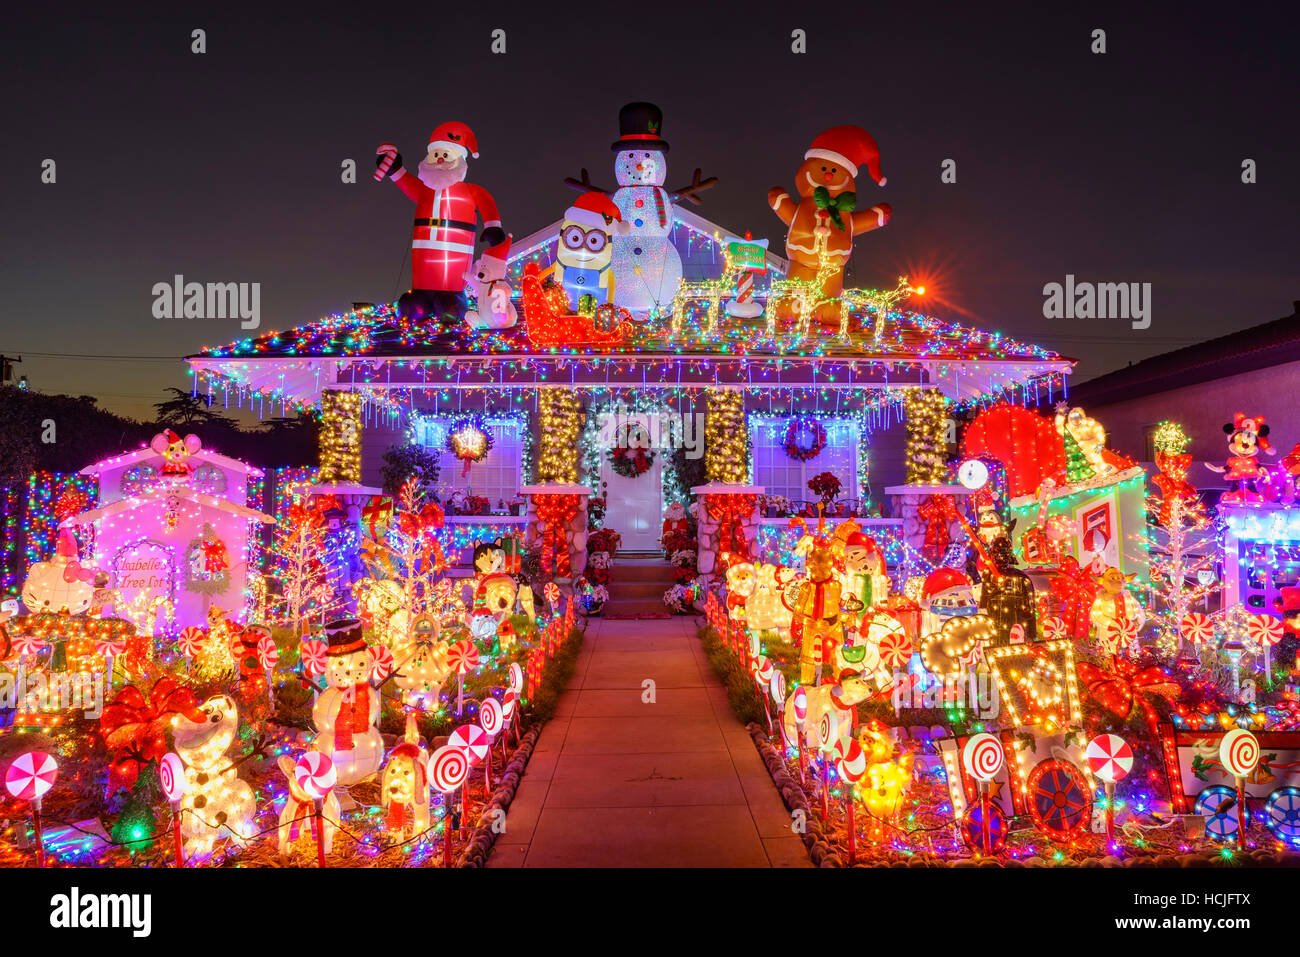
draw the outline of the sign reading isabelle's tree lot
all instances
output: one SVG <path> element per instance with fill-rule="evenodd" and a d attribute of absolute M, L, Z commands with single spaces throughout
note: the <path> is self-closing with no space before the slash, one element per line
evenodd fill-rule
<path fill-rule="evenodd" d="M 124 606 L 148 607 L 154 598 L 174 599 L 174 582 L 175 560 L 171 549 L 160 542 L 145 540 L 124 547 L 115 557 L 113 564 L 114 588 L 120 592 Z"/>

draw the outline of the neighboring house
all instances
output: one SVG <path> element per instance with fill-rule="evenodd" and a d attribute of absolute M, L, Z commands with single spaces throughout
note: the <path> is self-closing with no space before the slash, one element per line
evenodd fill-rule
<path fill-rule="evenodd" d="M 1201 488 L 1222 487 L 1222 477 L 1204 467 L 1204 461 L 1221 465 L 1228 453 L 1223 425 L 1232 421 L 1235 412 L 1265 417 L 1270 428 L 1269 440 L 1281 457 L 1300 441 L 1300 302 L 1295 302 L 1290 316 L 1146 359 L 1070 388 L 1068 403 L 1082 406 L 1108 430 L 1108 445 L 1149 463 L 1153 460 L 1152 435 L 1162 420 L 1178 421 L 1193 441 L 1189 449 L 1197 465 L 1190 479 Z"/>

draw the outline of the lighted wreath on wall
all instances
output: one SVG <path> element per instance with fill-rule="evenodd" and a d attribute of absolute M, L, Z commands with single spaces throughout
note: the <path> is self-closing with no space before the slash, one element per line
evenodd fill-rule
<path fill-rule="evenodd" d="M 184 569 L 185 573 L 184 586 L 187 591 L 198 594 L 215 595 L 225 592 L 230 586 L 228 548 L 216 534 L 212 526 L 205 523 L 201 535 L 191 540 L 186 549 Z"/>
<path fill-rule="evenodd" d="M 458 459 L 464 462 L 466 475 L 473 463 L 483 461 L 494 446 L 494 438 L 481 415 L 457 417 L 449 426 L 446 443 L 446 448 Z"/>
<path fill-rule="evenodd" d="M 637 447 L 616 447 L 605 453 L 614 473 L 627 478 L 635 478 L 647 472 L 653 464 L 656 454 L 654 450 Z"/>
<path fill-rule="evenodd" d="M 147 491 L 158 483 L 157 469 L 150 465 L 136 465 L 124 470 L 120 480 L 120 490 L 123 498 L 133 498 Z"/>
<path fill-rule="evenodd" d="M 792 459 L 799 461 L 808 461 L 817 457 L 827 445 L 827 430 L 815 417 L 807 415 L 792 416 L 788 423 L 783 444 L 786 454 Z"/>

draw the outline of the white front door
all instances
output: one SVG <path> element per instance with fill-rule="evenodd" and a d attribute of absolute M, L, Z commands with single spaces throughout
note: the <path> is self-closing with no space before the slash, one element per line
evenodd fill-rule
<path fill-rule="evenodd" d="M 604 526 L 620 533 L 623 551 L 660 551 L 663 487 L 662 478 L 664 450 L 655 450 L 655 458 L 646 472 L 634 478 L 627 478 L 614 471 L 606 457 L 602 456 L 601 477 L 605 484 L 607 503 Z"/>

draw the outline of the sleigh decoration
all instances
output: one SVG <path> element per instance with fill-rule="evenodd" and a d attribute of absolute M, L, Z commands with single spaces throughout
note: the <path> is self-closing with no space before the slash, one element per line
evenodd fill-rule
<path fill-rule="evenodd" d="M 608 304 L 599 305 L 592 316 L 571 313 L 564 290 L 558 286 L 546 287 L 539 279 L 540 269 L 536 263 L 529 263 L 525 268 L 522 282 L 523 306 L 528 338 L 533 345 L 541 347 L 574 346 L 614 346 L 624 344 L 630 329 L 631 317 L 627 310 Z"/>

